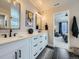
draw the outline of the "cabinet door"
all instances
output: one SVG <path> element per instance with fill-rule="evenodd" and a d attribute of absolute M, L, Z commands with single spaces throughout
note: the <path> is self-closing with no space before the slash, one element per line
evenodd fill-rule
<path fill-rule="evenodd" d="M 18 58 L 21 59 L 29 59 L 29 49 L 28 44 L 29 40 L 26 40 L 26 42 L 23 46 L 18 49 Z M 22 43 L 24 43 L 23 41 Z"/>
<path fill-rule="evenodd" d="M 5 55 L 0 56 L 0 59 L 17 59 L 17 52 L 12 51 L 8 53 L 3 54 Z"/>

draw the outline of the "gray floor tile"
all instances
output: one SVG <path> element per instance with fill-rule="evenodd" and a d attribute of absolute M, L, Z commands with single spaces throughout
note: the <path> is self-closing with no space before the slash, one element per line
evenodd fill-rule
<path fill-rule="evenodd" d="M 61 48 L 51 49 L 50 48 L 45 48 L 44 51 L 38 56 L 37 59 L 79 59 L 79 57 L 72 53 L 70 53 L 66 50 Z M 58 56 L 57 56 L 58 55 Z M 58 57 L 58 58 L 57 58 Z"/>
<path fill-rule="evenodd" d="M 52 57 L 54 50 L 49 48 L 45 48 L 47 49 L 43 49 L 45 50 L 39 55 L 37 59 L 52 59 Z"/>

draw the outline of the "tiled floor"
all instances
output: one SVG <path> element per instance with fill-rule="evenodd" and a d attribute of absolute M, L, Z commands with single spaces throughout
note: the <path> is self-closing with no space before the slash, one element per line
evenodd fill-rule
<path fill-rule="evenodd" d="M 61 37 L 55 37 L 54 42 L 54 47 L 65 48 L 63 49 L 68 49 L 68 43 L 65 43 L 64 39 Z"/>
<path fill-rule="evenodd" d="M 79 59 L 79 57 L 73 54 L 68 52 L 67 50 L 61 48 L 49 49 L 51 48 L 46 48 L 38 57 L 37 59 Z"/>
<path fill-rule="evenodd" d="M 53 54 L 54 50 L 49 48 L 45 48 L 47 49 L 43 49 L 45 50 L 39 55 L 37 59 L 52 59 Z"/>

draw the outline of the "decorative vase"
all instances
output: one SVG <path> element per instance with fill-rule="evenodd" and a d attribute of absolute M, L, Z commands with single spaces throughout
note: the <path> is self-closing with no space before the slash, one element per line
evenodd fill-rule
<path fill-rule="evenodd" d="M 28 33 L 31 34 L 33 34 L 33 29 L 31 27 L 29 30 L 28 28 Z"/>

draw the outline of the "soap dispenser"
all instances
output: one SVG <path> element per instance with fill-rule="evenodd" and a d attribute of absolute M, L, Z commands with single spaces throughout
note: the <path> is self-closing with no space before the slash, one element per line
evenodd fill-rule
<path fill-rule="evenodd" d="M 45 30 L 48 30 L 48 24 L 46 22 L 45 26 Z"/>
<path fill-rule="evenodd" d="M 9 37 L 12 37 L 12 29 L 10 29 Z"/>

